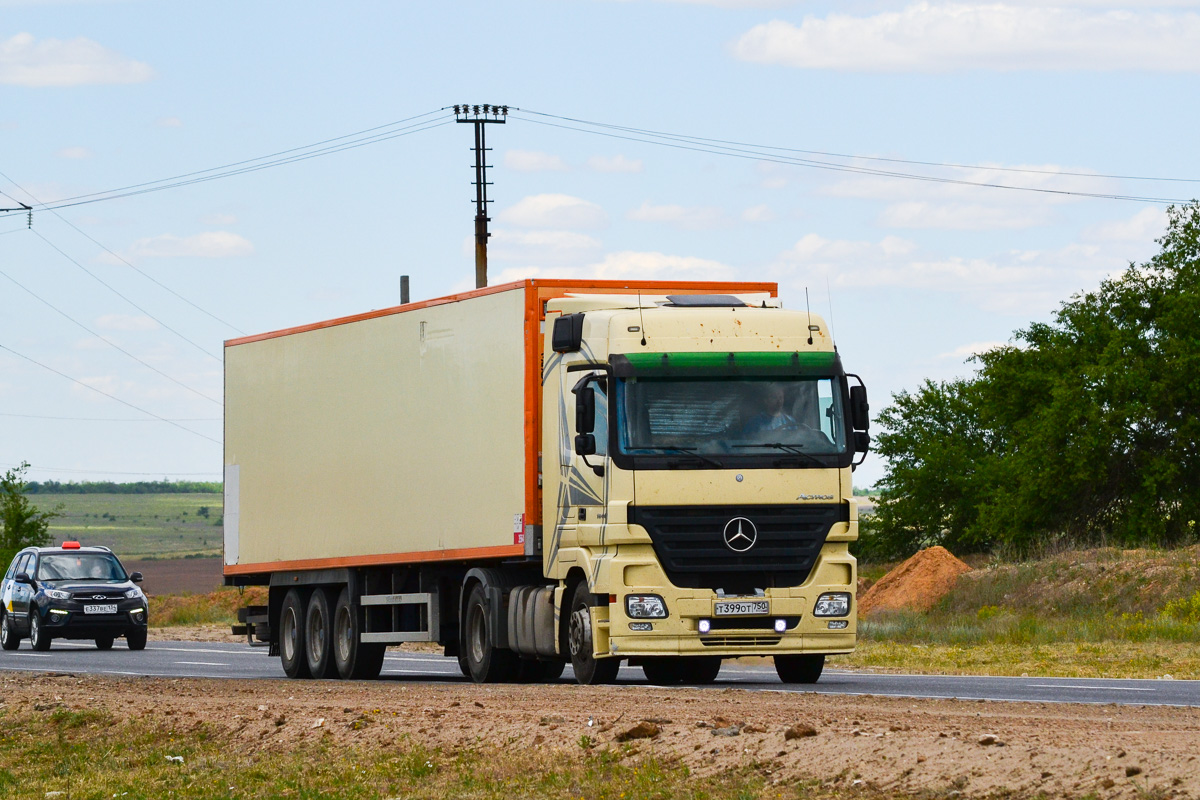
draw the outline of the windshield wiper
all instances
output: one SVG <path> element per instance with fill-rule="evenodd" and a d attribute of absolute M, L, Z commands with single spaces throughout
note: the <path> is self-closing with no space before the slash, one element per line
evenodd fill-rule
<path fill-rule="evenodd" d="M 666 451 L 686 454 L 718 469 L 723 469 L 724 465 L 714 459 L 708 457 L 697 452 L 698 447 L 664 447 L 659 449 Z"/>
<path fill-rule="evenodd" d="M 740 448 L 763 447 L 776 449 L 794 455 L 799 456 L 813 464 L 824 467 L 825 463 L 813 455 L 804 451 L 797 445 L 792 445 L 779 442 L 763 442 L 765 443 L 745 444 L 736 444 L 731 446 L 735 448 Z"/>

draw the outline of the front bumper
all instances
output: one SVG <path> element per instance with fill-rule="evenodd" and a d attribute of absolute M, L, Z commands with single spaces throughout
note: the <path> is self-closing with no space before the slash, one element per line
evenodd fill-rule
<path fill-rule="evenodd" d="M 77 601 L 53 602 L 39 609 L 40 620 L 45 633 L 55 638 L 78 639 L 88 639 L 106 636 L 119 636 L 131 630 L 146 630 L 148 622 L 148 610 L 145 600 L 139 599 L 125 599 L 117 604 L 117 612 L 112 614 L 87 614 L 83 609 L 83 604 Z"/>

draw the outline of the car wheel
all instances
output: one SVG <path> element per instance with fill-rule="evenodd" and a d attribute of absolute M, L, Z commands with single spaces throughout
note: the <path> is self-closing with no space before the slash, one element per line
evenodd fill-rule
<path fill-rule="evenodd" d="M 593 645 L 590 594 L 586 582 L 581 581 L 575 588 L 570 608 L 567 637 L 571 661 L 577 682 L 586 685 L 608 684 L 615 681 L 621 661 L 616 658 L 596 658 L 593 653 Z"/>
<path fill-rule="evenodd" d="M 39 616 L 35 610 L 30 612 L 30 643 L 34 650 L 39 651 L 46 651 L 50 649 L 51 637 L 43 631 Z"/>
<path fill-rule="evenodd" d="M 21 638 L 16 632 L 9 614 L 0 609 L 0 647 L 8 651 L 16 650 L 19 646 Z"/>
<path fill-rule="evenodd" d="M 817 682 L 822 674 L 825 658 L 823 654 L 815 655 L 780 655 L 774 657 L 776 671 L 782 681 L 786 683 L 813 684 Z"/>
<path fill-rule="evenodd" d="M 387 645 L 376 643 L 362 643 L 356 610 L 350 601 L 349 588 L 343 588 L 339 595 L 333 614 L 333 657 L 338 675 L 344 679 L 373 679 L 379 677 Z"/>
<path fill-rule="evenodd" d="M 109 636 L 95 638 L 95 643 L 98 650 L 106 651 L 112 649 L 114 641 L 114 637 Z"/>
<path fill-rule="evenodd" d="M 128 649 L 132 651 L 140 651 L 145 649 L 147 641 L 147 630 L 144 628 L 138 628 L 127 631 L 125 635 Z"/>
<path fill-rule="evenodd" d="M 310 596 L 305 617 L 304 637 L 305 651 L 309 672 L 315 678 L 337 677 L 337 672 L 333 657 L 334 643 L 334 630 L 329 598 L 326 590 L 318 588 L 313 590 Z"/>
<path fill-rule="evenodd" d="M 464 640 L 461 644 L 471 679 L 477 683 L 492 683 L 513 681 L 517 676 L 520 663 L 517 654 L 509 649 L 494 646 L 490 643 L 488 606 L 484 589 L 481 584 L 475 584 L 468 597 L 465 613 Z"/>
<path fill-rule="evenodd" d="M 304 606 L 303 597 L 298 589 L 290 589 L 285 597 L 280 614 L 279 649 L 282 664 L 285 674 L 290 678 L 309 678 L 310 674 L 304 644 Z"/>

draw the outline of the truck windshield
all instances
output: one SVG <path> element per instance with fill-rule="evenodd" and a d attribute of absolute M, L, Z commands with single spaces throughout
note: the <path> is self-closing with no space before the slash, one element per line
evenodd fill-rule
<path fill-rule="evenodd" d="M 81 553 L 79 554 L 43 554 L 38 565 L 36 579 L 45 581 L 68 580 L 124 581 L 128 578 L 119 562 L 113 556 L 97 553 Z"/>
<path fill-rule="evenodd" d="M 830 377 L 769 379 L 740 377 L 704 379 L 676 378 L 629 378 L 616 381 L 617 449 L 626 456 L 653 455 L 705 454 L 711 458 L 716 454 L 728 454 L 740 457 L 769 455 L 776 459 L 789 453 L 810 456 L 839 456 L 846 453 L 840 381 Z"/>

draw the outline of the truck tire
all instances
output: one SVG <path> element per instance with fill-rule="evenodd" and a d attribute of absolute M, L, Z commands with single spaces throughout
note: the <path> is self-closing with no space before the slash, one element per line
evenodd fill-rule
<path fill-rule="evenodd" d="M 305 608 L 302 595 L 299 590 L 293 588 L 288 591 L 284 599 L 280 614 L 279 635 L 279 649 L 281 661 L 285 674 L 290 678 L 309 678 L 310 674 L 304 644 L 304 628 Z"/>
<path fill-rule="evenodd" d="M 680 667 L 680 657 L 655 657 L 646 659 L 640 664 L 648 683 L 663 686 L 677 685 L 683 681 L 683 676 Z"/>
<path fill-rule="evenodd" d="M 367 680 L 377 678 L 381 670 L 387 645 L 375 643 L 363 643 L 361 639 L 357 611 L 350 601 L 349 588 L 342 589 L 338 597 L 333 614 L 333 658 L 338 675 L 344 679 Z"/>
<path fill-rule="evenodd" d="M 336 677 L 337 671 L 333 656 L 334 645 L 333 628 L 333 618 L 328 590 L 318 587 L 310 595 L 305 616 L 304 633 L 304 649 L 309 672 L 313 678 L 329 678 Z"/>
<path fill-rule="evenodd" d="M 517 677 L 519 662 L 517 654 L 510 650 L 489 644 L 489 617 L 485 592 L 482 584 L 476 583 L 469 594 L 465 610 L 464 640 L 462 646 L 471 679 L 477 683 L 509 682 Z"/>
<path fill-rule="evenodd" d="M 778 655 L 774 657 L 775 667 L 778 675 L 784 683 L 813 684 L 817 682 L 822 674 L 825 658 L 824 654 L 814 655 Z"/>
<path fill-rule="evenodd" d="M 721 668 L 722 659 L 717 656 L 697 656 L 682 659 L 681 672 L 681 683 L 691 685 L 708 685 L 715 681 Z"/>
<path fill-rule="evenodd" d="M 590 595 L 586 582 L 581 581 L 576 587 L 573 593 L 568 621 L 567 641 L 573 670 L 578 683 L 585 685 L 609 684 L 615 681 L 621 661 L 616 658 L 596 658 L 593 654 L 592 620 L 591 616 Z"/>

